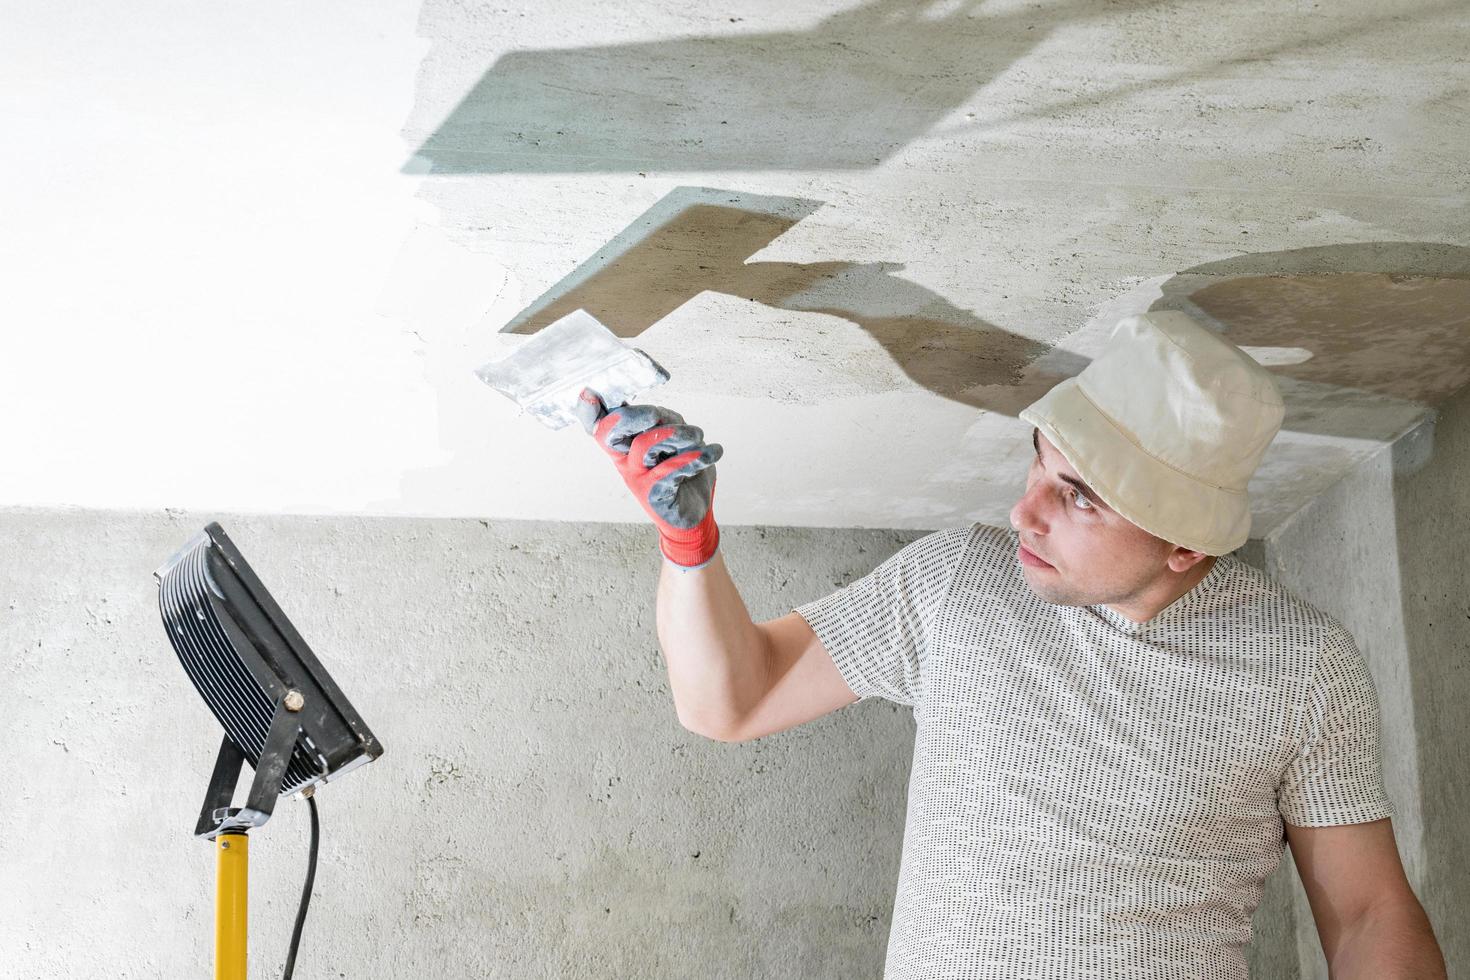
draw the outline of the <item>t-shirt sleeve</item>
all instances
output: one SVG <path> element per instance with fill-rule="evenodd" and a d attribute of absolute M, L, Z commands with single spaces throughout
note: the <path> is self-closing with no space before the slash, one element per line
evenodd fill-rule
<path fill-rule="evenodd" d="M 1395 811 L 1383 785 L 1380 751 L 1380 709 L 1375 686 L 1364 659 L 1350 633 L 1342 629 L 1323 647 L 1304 708 L 1301 745 L 1284 772 L 1278 791 L 1278 810 L 1285 821 L 1296 826 L 1327 826 L 1368 822 L 1391 816 Z"/>
<path fill-rule="evenodd" d="M 861 699 L 877 696 L 912 708 L 922 698 L 922 666 L 927 655 L 932 629 L 973 528 L 939 530 L 907 544 L 867 574 L 834 593 L 794 608 L 812 627 L 851 690 Z"/>

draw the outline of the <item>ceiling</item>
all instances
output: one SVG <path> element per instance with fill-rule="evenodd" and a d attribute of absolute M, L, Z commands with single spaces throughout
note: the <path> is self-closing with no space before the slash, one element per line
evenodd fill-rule
<path fill-rule="evenodd" d="M 33 4 L 5 14 L 6 111 L 13 177 L 0 191 L 12 315 L 0 343 L 0 504 L 629 521 L 643 519 L 605 459 L 578 429 L 548 430 L 474 378 L 473 369 L 566 312 L 583 307 L 668 369 L 672 380 L 642 398 L 676 409 L 723 447 L 716 512 L 723 523 L 932 528 L 978 519 L 1001 524 L 1023 485 L 1031 434 L 1016 413 L 1097 355 L 1119 317 L 1150 308 L 1184 309 L 1271 368 L 1287 401 L 1287 420 L 1252 484 L 1254 536 L 1264 533 L 1470 382 L 1470 65 L 1470 16 L 1459 2 L 1156 2 L 747 4 L 456 2 L 70 10 Z"/>

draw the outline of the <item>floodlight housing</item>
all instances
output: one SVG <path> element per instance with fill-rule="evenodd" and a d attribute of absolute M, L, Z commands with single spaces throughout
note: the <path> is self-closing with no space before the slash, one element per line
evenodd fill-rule
<path fill-rule="evenodd" d="M 212 838 L 262 825 L 270 816 L 277 797 L 294 793 L 309 795 L 316 787 L 380 756 L 384 750 L 219 524 L 211 522 L 155 573 L 164 628 L 187 674 L 225 731 L 195 835 Z M 244 761 L 256 771 L 245 807 L 229 806 Z"/>

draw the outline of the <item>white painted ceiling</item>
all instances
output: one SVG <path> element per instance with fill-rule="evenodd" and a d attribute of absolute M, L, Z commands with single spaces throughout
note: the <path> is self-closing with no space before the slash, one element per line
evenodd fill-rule
<path fill-rule="evenodd" d="M 471 374 L 566 309 L 585 306 L 674 375 L 645 398 L 674 408 L 724 446 L 716 508 L 721 523 L 935 528 L 974 519 L 1002 524 L 1023 483 L 1030 436 L 1016 412 L 1095 356 L 1119 316 L 1156 306 L 1186 309 L 1272 367 L 1288 403 L 1286 424 L 1252 485 L 1256 534 L 1262 534 L 1470 381 L 1470 66 L 1470 18 L 1463 3 L 1302 2 L 805 3 L 265 3 L 10 5 L 0 19 L 7 178 L 0 186 L 8 309 L 0 350 L 0 504 L 638 521 L 643 515 L 585 434 L 544 429 Z"/>

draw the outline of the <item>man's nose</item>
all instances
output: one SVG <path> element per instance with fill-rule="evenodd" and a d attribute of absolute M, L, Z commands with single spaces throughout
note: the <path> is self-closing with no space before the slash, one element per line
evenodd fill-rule
<path fill-rule="evenodd" d="M 1040 518 L 1036 501 L 1033 496 L 1033 492 L 1041 481 L 1028 486 L 1010 512 L 1010 520 L 1012 527 L 1019 531 L 1029 531 L 1033 533 L 1044 533 L 1046 525 Z"/>

